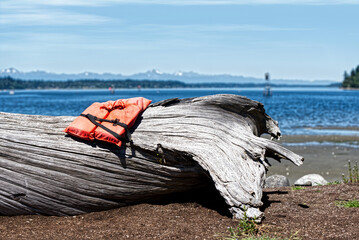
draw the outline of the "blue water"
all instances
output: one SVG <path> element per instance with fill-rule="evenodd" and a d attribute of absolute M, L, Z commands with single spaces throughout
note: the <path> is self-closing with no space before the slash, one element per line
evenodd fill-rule
<path fill-rule="evenodd" d="M 318 127 L 355 127 L 359 129 L 359 91 L 345 91 L 333 88 L 283 88 L 273 89 L 273 96 L 268 98 L 262 96 L 263 89 L 255 88 L 250 88 L 246 89 L 144 89 L 140 91 L 136 89 L 117 89 L 116 94 L 111 94 L 106 90 L 29 90 L 17 91 L 12 95 L 7 92 L 0 92 L 0 112 L 5 112 L 31 114 L 51 115 L 55 116 L 62 115 L 68 115 L 77 116 L 88 106 L 94 102 L 101 102 L 123 98 L 127 98 L 141 96 L 150 99 L 154 102 L 175 97 L 182 98 L 193 97 L 224 93 L 241 95 L 263 103 L 267 113 L 274 119 L 278 121 L 283 134 L 340 134 L 359 135 L 359 130 L 344 131 L 336 129 L 314 129 Z"/>

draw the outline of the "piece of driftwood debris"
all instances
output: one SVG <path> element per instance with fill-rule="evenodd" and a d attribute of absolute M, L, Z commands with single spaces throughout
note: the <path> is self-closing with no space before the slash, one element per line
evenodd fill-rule
<path fill-rule="evenodd" d="M 242 218 L 245 210 L 248 217 L 261 218 L 262 194 L 268 163 L 266 157 L 291 160 L 295 165 L 301 165 L 303 158 L 268 139 L 259 137 L 262 133 L 267 133 L 277 138 L 281 135 L 276 121 L 266 115 L 262 104 L 237 95 L 214 95 L 187 99 L 172 99 L 156 103 L 147 109 L 137 121 L 132 137 L 133 142 L 121 148 L 98 142 L 83 142 L 65 135 L 63 130 L 75 117 L 63 116 L 59 117 L 0 113 L 0 214 L 5 215 L 35 214 L 54 215 L 72 215 L 113 208 L 160 197 L 166 194 L 199 188 L 213 183 L 227 204 L 234 217 Z"/>

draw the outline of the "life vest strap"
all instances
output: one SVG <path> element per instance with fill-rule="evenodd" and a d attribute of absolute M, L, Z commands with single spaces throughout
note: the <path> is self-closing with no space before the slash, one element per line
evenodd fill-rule
<path fill-rule="evenodd" d="M 127 124 L 121 122 L 117 119 L 113 120 L 103 119 L 90 114 L 80 114 L 80 116 L 88 118 L 94 125 L 103 129 L 111 134 L 116 138 L 121 141 L 126 142 L 130 142 L 131 140 L 131 134 L 128 128 Z M 124 137 L 123 137 L 110 129 L 96 121 L 113 123 L 114 127 L 116 125 L 118 125 L 124 128 L 125 130 L 125 132 Z"/>

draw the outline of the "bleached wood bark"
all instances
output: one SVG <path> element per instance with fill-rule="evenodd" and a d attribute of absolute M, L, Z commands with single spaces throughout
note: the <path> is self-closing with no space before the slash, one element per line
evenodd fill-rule
<path fill-rule="evenodd" d="M 263 216 L 259 209 L 262 204 L 262 190 L 268 165 L 266 157 L 289 160 L 298 165 L 302 164 L 303 158 L 272 141 L 258 136 L 267 132 L 275 138 L 280 137 L 280 131 L 276 122 L 266 115 L 262 104 L 236 95 L 215 95 L 197 98 L 164 101 L 154 104 L 145 111 L 140 118 L 132 136 L 133 144 L 121 148 L 97 142 L 83 142 L 67 136 L 62 130 L 76 117 L 63 116 L 59 117 L 0 113 L 0 214 L 5 215 L 29 214 L 70 215 L 118 207 L 161 196 L 165 194 L 203 187 L 214 182 L 216 188 L 225 200 L 234 217 L 241 218 L 246 210 L 247 216 L 259 219 Z"/>

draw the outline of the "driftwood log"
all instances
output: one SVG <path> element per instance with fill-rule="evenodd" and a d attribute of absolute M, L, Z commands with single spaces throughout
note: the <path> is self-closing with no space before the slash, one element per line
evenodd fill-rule
<path fill-rule="evenodd" d="M 98 142 L 79 141 L 66 135 L 63 130 L 76 117 L 64 116 L 46 116 L 0 113 L 0 215 L 36 214 L 55 215 L 73 215 L 113 208 L 160 197 L 166 194 L 199 188 L 213 183 L 227 204 L 234 217 L 242 218 L 245 211 L 248 217 L 262 218 L 262 212 L 258 209 L 262 204 L 262 190 L 268 165 L 267 157 L 290 160 L 297 165 L 301 165 L 303 158 L 268 139 L 259 137 L 265 132 L 277 139 L 280 135 L 278 124 L 267 115 L 261 103 L 237 95 L 216 95 L 182 100 L 172 99 L 153 104 L 142 115 L 137 122 L 132 135 L 133 142 L 121 148 Z"/>

